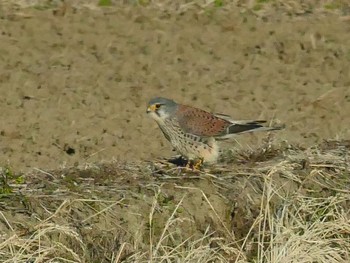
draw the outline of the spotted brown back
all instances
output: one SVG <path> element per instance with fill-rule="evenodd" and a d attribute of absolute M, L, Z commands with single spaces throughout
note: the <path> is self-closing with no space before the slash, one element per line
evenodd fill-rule
<path fill-rule="evenodd" d="M 230 122 L 224 119 L 218 117 L 210 113 L 203 110 L 184 105 L 179 105 L 178 109 L 176 113 L 176 117 L 178 121 L 180 126 L 184 132 L 193 134 L 198 136 L 209 137 L 214 137 L 222 135 L 226 133 L 227 129 L 231 124 Z"/>

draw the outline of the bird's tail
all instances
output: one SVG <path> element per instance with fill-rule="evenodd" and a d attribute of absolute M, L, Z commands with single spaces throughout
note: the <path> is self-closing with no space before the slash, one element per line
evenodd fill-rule
<path fill-rule="evenodd" d="M 260 131 L 267 131 L 280 130 L 284 128 L 286 126 L 266 126 L 262 125 L 267 122 L 264 120 L 257 120 L 253 121 L 231 121 L 232 124 L 227 128 L 226 132 L 227 133 L 220 138 L 225 139 L 226 139 L 238 134 L 253 132 Z"/>

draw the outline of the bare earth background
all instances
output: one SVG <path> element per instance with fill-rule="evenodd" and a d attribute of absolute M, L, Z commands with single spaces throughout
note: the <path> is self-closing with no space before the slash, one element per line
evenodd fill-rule
<path fill-rule="evenodd" d="M 112 159 L 134 161 L 174 155 L 170 147 L 153 121 L 146 116 L 145 109 L 148 100 L 155 96 L 163 96 L 211 111 L 228 114 L 238 119 L 275 119 L 288 127 L 274 137 L 277 142 L 284 141 L 308 146 L 327 138 L 350 138 L 350 22 L 345 12 L 321 12 L 315 15 L 303 9 L 286 12 L 256 11 L 240 6 L 233 8 L 217 7 L 213 4 L 202 10 L 195 5 L 182 5 L 176 11 L 154 5 L 150 7 L 130 4 L 101 8 L 95 2 L 85 6 L 60 5 L 56 8 L 42 4 L 20 9 L 3 1 L 0 28 L 0 96 L 1 119 L 0 133 L 1 165 L 9 164 L 13 169 L 26 171 L 36 167 L 46 169 Z M 240 144 L 230 143 L 229 148 L 239 147 L 246 148 L 260 141 L 266 134 L 240 136 Z"/>
<path fill-rule="evenodd" d="M 350 262 L 350 83 L 350 5 L 348 0 L 325 1 L 281 0 L 231 1 L 215 0 L 199 1 L 111 1 L 107 0 L 89 1 L 0 0 L 0 262 L 10 263 L 87 262 L 144 262 L 307 263 L 346 263 Z M 219 164 L 205 167 L 200 171 L 181 170 L 163 159 L 174 155 L 157 126 L 145 113 L 147 103 L 153 96 L 162 96 L 211 111 L 228 114 L 238 119 L 265 119 L 287 125 L 283 131 L 243 135 L 224 146 L 234 151 L 226 151 Z"/>

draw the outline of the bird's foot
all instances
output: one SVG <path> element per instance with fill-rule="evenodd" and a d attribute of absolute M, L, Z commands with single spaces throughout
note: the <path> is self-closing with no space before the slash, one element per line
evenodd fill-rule
<path fill-rule="evenodd" d="M 186 168 L 191 170 L 194 171 L 199 171 L 201 168 L 203 163 L 203 159 L 201 158 L 195 161 L 191 160 L 187 161 Z"/>
<path fill-rule="evenodd" d="M 201 158 L 199 159 L 198 160 L 193 166 L 194 170 L 200 170 L 203 164 L 203 159 Z"/>

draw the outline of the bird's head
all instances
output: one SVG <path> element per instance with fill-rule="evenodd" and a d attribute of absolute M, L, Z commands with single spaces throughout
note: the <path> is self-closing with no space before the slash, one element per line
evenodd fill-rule
<path fill-rule="evenodd" d="M 174 114 L 177 108 L 177 103 L 172 100 L 164 98 L 158 97 L 150 100 L 148 104 L 147 110 L 147 114 L 148 114 L 154 119 L 157 121 L 162 121 L 173 114 Z"/>

